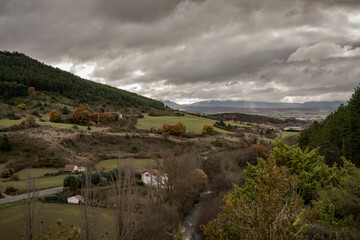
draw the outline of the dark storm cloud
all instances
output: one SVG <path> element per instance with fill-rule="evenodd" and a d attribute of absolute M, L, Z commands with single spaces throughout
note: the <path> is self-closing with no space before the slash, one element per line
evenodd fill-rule
<path fill-rule="evenodd" d="M 70 70 L 75 72 L 90 65 L 95 69 L 90 76 L 114 86 L 123 87 L 149 96 L 171 100 L 192 99 L 224 99 L 267 100 L 272 101 L 331 100 L 331 96 L 342 100 L 347 98 L 359 81 L 360 31 L 360 1 L 340 0 L 301 0 L 297 1 L 279 0 L 145 0 L 78 0 L 74 1 L 66 0 L 0 0 L 0 49 L 23 52 L 42 61 L 54 64 L 66 63 L 73 64 Z"/>

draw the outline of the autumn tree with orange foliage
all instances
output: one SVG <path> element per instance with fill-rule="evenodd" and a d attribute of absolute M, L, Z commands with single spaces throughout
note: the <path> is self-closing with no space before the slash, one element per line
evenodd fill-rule
<path fill-rule="evenodd" d="M 267 148 L 263 145 L 255 145 L 253 146 L 257 154 L 257 158 L 258 157 L 266 159 L 268 157 Z"/>
<path fill-rule="evenodd" d="M 167 124 L 163 125 L 163 127 L 158 129 L 157 132 L 158 133 L 168 133 L 169 135 L 180 136 L 184 134 L 185 132 L 185 127 L 183 123 L 179 122 L 178 124 Z"/>
<path fill-rule="evenodd" d="M 75 123 L 84 125 L 88 125 L 90 123 L 90 119 L 91 115 L 85 108 L 81 107 L 77 107 L 77 108 L 71 117 L 69 118 L 72 123 Z"/>
<path fill-rule="evenodd" d="M 36 92 L 34 87 L 29 87 L 28 89 L 28 93 L 29 95 L 37 93 Z"/>
<path fill-rule="evenodd" d="M 212 135 L 214 134 L 214 130 L 213 126 L 209 125 L 204 125 L 202 131 L 203 134 L 208 135 Z"/>
<path fill-rule="evenodd" d="M 49 121 L 54 122 L 60 122 L 60 115 L 56 110 L 52 110 L 49 114 Z"/>
<path fill-rule="evenodd" d="M 96 123 L 107 124 L 114 124 L 116 121 L 116 117 L 114 113 L 110 112 L 100 113 L 96 112 L 91 114 L 91 120 Z"/>
<path fill-rule="evenodd" d="M 26 105 L 24 104 L 19 104 L 18 106 L 17 104 L 17 109 L 22 110 L 26 110 Z"/>

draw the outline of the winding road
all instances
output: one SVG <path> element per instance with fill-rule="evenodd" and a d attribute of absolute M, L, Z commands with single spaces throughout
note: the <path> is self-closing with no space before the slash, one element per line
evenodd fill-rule
<path fill-rule="evenodd" d="M 43 190 L 37 191 L 30 194 L 31 196 L 32 197 L 35 193 L 35 196 L 41 196 L 55 194 L 61 192 L 63 189 L 62 185 L 61 187 L 57 187 Z M 23 194 L 15 196 L 9 197 L 8 197 L 0 199 L 0 204 L 6 203 L 13 202 L 28 198 L 28 194 Z"/>

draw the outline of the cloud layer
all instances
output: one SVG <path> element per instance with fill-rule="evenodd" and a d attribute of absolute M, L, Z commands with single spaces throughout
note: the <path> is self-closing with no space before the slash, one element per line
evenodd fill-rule
<path fill-rule="evenodd" d="M 0 49 L 23 52 L 31 56 L 89 78 L 155 98 L 185 102 L 200 100 L 219 99 L 298 102 L 312 100 L 346 100 L 360 82 L 360 40 L 360 10 L 360 0 L 301 0 L 297 1 L 279 0 L 146 0 L 103 0 L 61 0 L 0 0 Z"/>

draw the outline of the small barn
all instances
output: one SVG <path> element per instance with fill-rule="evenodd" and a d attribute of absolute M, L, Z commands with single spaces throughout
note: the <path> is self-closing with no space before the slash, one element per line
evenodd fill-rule
<path fill-rule="evenodd" d="M 84 197 L 80 195 L 77 195 L 67 198 L 67 203 L 72 204 L 79 204 L 84 202 Z"/>

